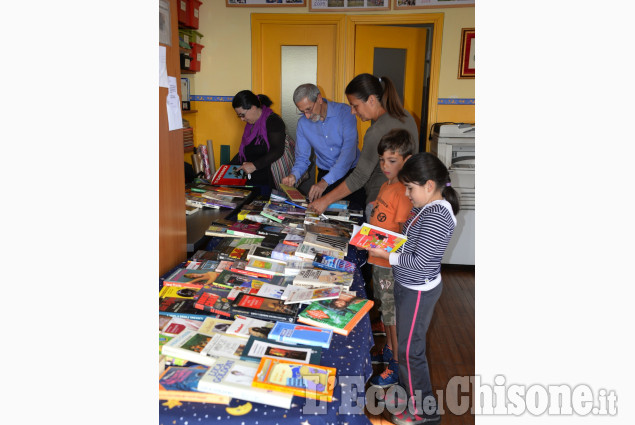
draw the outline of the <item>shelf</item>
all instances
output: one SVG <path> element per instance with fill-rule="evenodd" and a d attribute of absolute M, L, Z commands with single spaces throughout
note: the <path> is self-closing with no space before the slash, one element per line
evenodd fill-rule
<path fill-rule="evenodd" d="M 181 74 L 194 74 L 198 71 L 193 71 L 185 69 L 181 69 Z"/>
<path fill-rule="evenodd" d="M 181 110 L 182 114 L 187 114 L 196 113 L 199 111 L 195 110 Z"/>

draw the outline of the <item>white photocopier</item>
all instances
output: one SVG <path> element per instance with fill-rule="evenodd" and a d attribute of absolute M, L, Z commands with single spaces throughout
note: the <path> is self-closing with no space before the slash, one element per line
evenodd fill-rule
<path fill-rule="evenodd" d="M 460 210 L 457 216 L 457 225 L 442 260 L 443 264 L 475 265 L 475 125 L 459 123 L 438 123 L 433 125 L 431 136 L 431 153 L 435 154 L 448 167 L 452 186 L 459 195 Z"/>

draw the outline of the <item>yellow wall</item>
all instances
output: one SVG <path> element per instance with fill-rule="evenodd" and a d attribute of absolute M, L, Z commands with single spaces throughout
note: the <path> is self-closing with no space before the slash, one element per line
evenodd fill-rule
<path fill-rule="evenodd" d="M 251 89 L 251 13 L 300 13 L 323 14 L 344 12 L 309 12 L 308 5 L 304 7 L 226 7 L 225 2 L 218 0 L 203 0 L 199 13 L 199 32 L 204 35 L 200 42 L 205 46 L 202 51 L 201 71 L 195 74 L 185 74 L 181 76 L 190 78 L 190 91 L 192 95 L 209 96 L 232 96 L 242 89 Z M 457 8 L 415 9 L 408 11 L 374 11 L 350 13 L 362 14 L 444 13 L 444 18 L 441 63 L 441 71 L 438 94 L 439 98 L 448 98 L 475 99 L 474 79 L 462 80 L 457 79 L 460 44 L 461 28 L 475 28 L 474 7 L 455 7 Z M 236 154 L 244 124 L 236 117 L 230 102 L 192 101 L 192 109 L 197 109 L 199 113 L 185 115 L 194 128 L 195 145 L 205 144 L 209 138 L 214 141 L 215 159 L 218 167 L 220 156 L 220 144 L 227 144 L 231 146 L 231 155 Z M 474 105 L 438 105 L 438 121 L 474 122 Z M 190 163 L 190 154 L 186 154 L 185 159 Z"/>

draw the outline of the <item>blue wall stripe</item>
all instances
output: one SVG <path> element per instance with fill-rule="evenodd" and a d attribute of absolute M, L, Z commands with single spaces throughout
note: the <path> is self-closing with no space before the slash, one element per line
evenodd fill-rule
<path fill-rule="evenodd" d="M 204 95 L 191 95 L 190 98 L 191 101 L 216 102 L 230 102 L 233 100 L 233 96 L 226 96 Z M 475 99 L 465 98 L 438 98 L 438 105 L 475 105 Z"/>
<path fill-rule="evenodd" d="M 455 98 L 439 98 L 438 100 L 438 104 L 441 105 L 475 105 L 475 99 L 471 99 L 467 98 L 463 99 Z"/>

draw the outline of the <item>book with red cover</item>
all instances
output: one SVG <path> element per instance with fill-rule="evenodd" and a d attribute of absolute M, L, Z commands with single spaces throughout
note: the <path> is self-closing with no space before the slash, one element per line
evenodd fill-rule
<path fill-rule="evenodd" d="M 242 186 L 246 185 L 247 181 L 248 181 L 246 173 L 240 169 L 241 165 L 229 165 L 221 165 L 214 175 L 211 182 L 214 185 Z"/>
<path fill-rule="evenodd" d="M 228 289 L 215 288 L 206 286 L 199 290 L 196 295 L 196 300 L 194 303 L 194 307 L 201 310 L 227 317 L 231 317 L 231 303 L 228 297 L 230 290 Z"/>
<path fill-rule="evenodd" d="M 240 293 L 232 303 L 232 310 L 233 314 L 239 314 L 255 318 L 267 320 L 283 321 L 293 323 L 297 315 L 299 308 L 298 304 L 285 305 L 283 300 L 270 298 L 254 295 L 244 293 Z"/>

